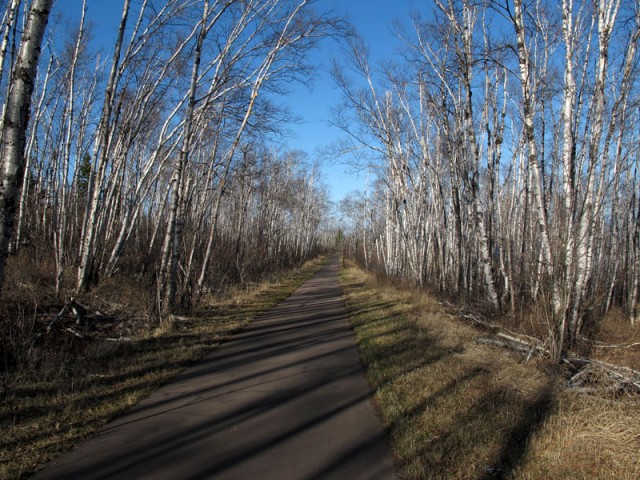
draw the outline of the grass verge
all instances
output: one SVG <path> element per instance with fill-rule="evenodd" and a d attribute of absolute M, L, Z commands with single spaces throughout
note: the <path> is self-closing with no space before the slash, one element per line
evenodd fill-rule
<path fill-rule="evenodd" d="M 640 405 L 634 397 L 613 400 L 578 394 L 563 390 L 556 383 L 552 365 L 524 363 L 519 356 L 498 348 L 479 344 L 474 341 L 480 334 L 470 326 L 452 318 L 441 304 L 423 292 L 400 290 L 351 265 L 342 271 L 341 280 L 369 379 L 376 391 L 375 399 L 390 433 L 393 447 L 403 479 L 625 479 L 640 478 Z"/>
<path fill-rule="evenodd" d="M 42 365 L 36 370 L 21 372 L 5 383 L 0 402 L 0 479 L 24 478 L 76 444 L 149 394 L 184 369 L 210 352 L 233 333 L 286 298 L 319 269 L 325 260 L 318 259 L 276 281 L 268 282 L 237 290 L 221 299 L 210 299 L 205 306 L 188 317 L 174 317 L 157 330 L 145 332 L 124 342 L 103 341 L 97 342 L 72 361 L 50 358 L 51 365 Z"/>

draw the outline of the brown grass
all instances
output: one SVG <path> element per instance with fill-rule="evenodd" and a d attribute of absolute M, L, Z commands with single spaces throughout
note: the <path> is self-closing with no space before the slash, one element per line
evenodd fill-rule
<path fill-rule="evenodd" d="M 591 342 L 587 342 L 584 348 L 588 348 L 589 354 L 596 359 L 615 364 L 629 367 L 640 371 L 640 324 L 632 325 L 627 317 L 618 309 L 613 309 L 604 319 L 597 323 L 593 330 Z"/>
<path fill-rule="evenodd" d="M 23 369 L 4 377 L 0 391 L 0 479 L 24 478 L 70 448 L 176 375 L 182 370 L 208 353 L 237 330 L 290 295 L 322 265 L 322 260 L 306 263 L 300 270 L 284 274 L 280 279 L 248 289 L 239 289 L 222 298 L 209 299 L 208 303 L 189 317 L 173 317 L 159 328 L 138 334 L 127 341 L 96 341 L 79 349 L 74 357 L 73 349 L 66 351 L 64 358 L 58 356 L 42 359 L 37 368 Z"/>
<path fill-rule="evenodd" d="M 640 446 L 640 404 L 632 398 L 611 401 L 563 391 L 557 384 L 551 366 L 541 362 L 536 365 L 524 364 L 522 358 L 505 350 L 476 343 L 474 339 L 481 335 L 469 325 L 455 320 L 440 303 L 423 293 L 397 289 L 352 266 L 342 273 L 343 286 L 369 378 L 376 390 L 375 398 L 391 435 L 393 447 L 404 479 L 475 479 L 504 478 L 523 479 L 638 478 L 640 474 L 637 451 Z"/>

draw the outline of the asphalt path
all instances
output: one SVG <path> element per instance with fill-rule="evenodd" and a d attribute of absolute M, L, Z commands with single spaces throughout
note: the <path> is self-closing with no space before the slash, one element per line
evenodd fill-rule
<path fill-rule="evenodd" d="M 245 479 L 249 480 L 342 479 L 357 480 L 394 478 L 394 466 L 386 435 L 370 401 L 370 388 L 364 377 L 353 332 L 349 324 L 338 280 L 338 258 L 334 258 L 293 295 L 239 333 L 209 356 L 180 375 L 78 447 L 35 475 L 34 479 Z"/>

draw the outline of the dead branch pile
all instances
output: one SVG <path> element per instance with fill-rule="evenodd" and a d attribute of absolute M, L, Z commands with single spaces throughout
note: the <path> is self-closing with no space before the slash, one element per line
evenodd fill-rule
<path fill-rule="evenodd" d="M 596 393 L 600 391 L 617 394 L 629 393 L 636 394 L 640 394 L 640 371 L 629 368 L 591 359 L 581 357 L 563 358 L 563 362 L 575 371 L 568 380 L 568 387 L 587 393 Z"/>
<path fill-rule="evenodd" d="M 39 332 L 38 336 L 63 336 L 72 337 L 79 340 L 93 340 L 100 339 L 110 341 L 119 341 L 127 339 L 130 329 L 123 320 L 116 307 L 103 311 L 81 303 L 71 296 L 65 303 L 59 312 L 52 316 L 43 317 L 41 324 L 46 323 L 45 327 Z"/>
<path fill-rule="evenodd" d="M 562 359 L 562 363 L 567 367 L 566 387 L 582 393 L 596 394 L 600 393 L 615 394 L 629 394 L 640 395 L 640 372 L 631 368 L 580 356 L 570 356 Z M 457 307 L 459 313 L 451 317 L 471 322 L 491 336 L 476 337 L 476 342 L 508 349 L 524 356 L 525 363 L 535 356 L 550 358 L 551 354 L 545 342 L 533 337 L 513 332 L 479 317 L 475 314 L 464 311 Z M 640 344 L 620 345 L 608 345 L 598 341 L 594 346 L 600 348 L 637 348 Z M 453 307 L 447 303 L 447 307 Z"/>

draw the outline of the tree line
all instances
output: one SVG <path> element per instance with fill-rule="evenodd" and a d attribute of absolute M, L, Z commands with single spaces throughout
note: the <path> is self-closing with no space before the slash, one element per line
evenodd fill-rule
<path fill-rule="evenodd" d="M 548 329 L 548 346 L 558 359 L 576 344 L 586 321 L 618 308 L 632 323 L 640 320 L 640 159 L 638 43 L 640 36 L 640 2 L 615 0 L 480 0 L 435 0 L 431 11 L 414 12 L 410 26 L 397 25 L 397 33 L 404 46 L 395 59 L 381 65 L 371 65 L 366 44 L 354 38 L 348 58 L 336 65 L 334 76 L 343 93 L 343 104 L 333 119 L 351 139 L 339 147 L 343 152 L 365 147 L 376 178 L 366 193 L 352 196 L 343 203 L 343 211 L 351 218 L 350 250 L 368 266 L 451 295 L 482 300 L 496 312 L 533 313 Z"/>
<path fill-rule="evenodd" d="M 33 255 L 44 265 L 53 265 L 56 294 L 85 291 L 105 278 L 118 274 L 137 275 L 152 280 L 161 310 L 166 313 L 195 304 L 207 290 L 223 288 L 226 283 L 250 281 L 269 269 L 300 263 L 318 249 L 321 221 L 328 210 L 328 200 L 317 170 L 301 152 L 281 150 L 276 141 L 291 115 L 273 100 L 292 82 L 304 80 L 312 69 L 306 55 L 324 38 L 341 34 L 342 21 L 316 8 L 312 0 L 124 0 L 113 45 L 99 49 L 86 14 L 92 3 L 82 0 L 76 22 L 57 10 L 61 2 L 8 0 L 1 20 L 0 79 L 2 87 L 2 185 L 0 189 L 0 286 L 6 256 Z"/>

